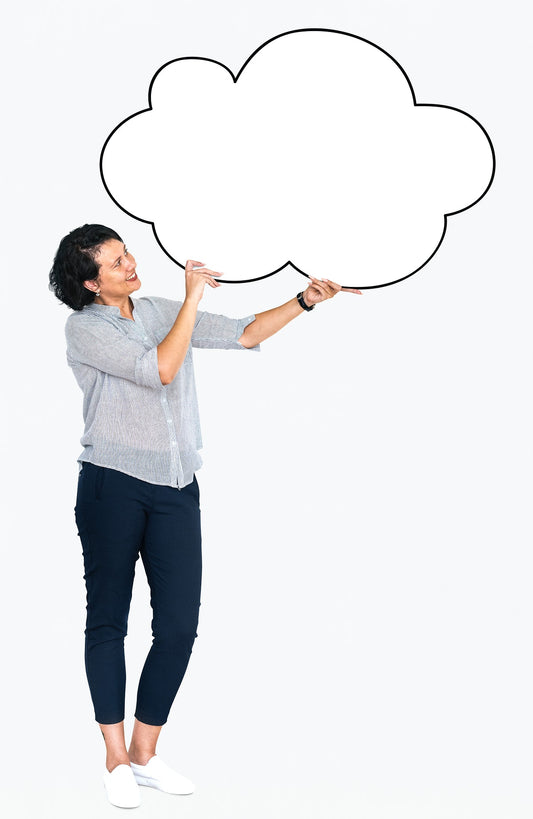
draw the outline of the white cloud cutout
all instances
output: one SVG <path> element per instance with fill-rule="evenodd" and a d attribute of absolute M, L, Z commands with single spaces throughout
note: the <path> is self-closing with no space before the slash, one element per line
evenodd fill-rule
<path fill-rule="evenodd" d="M 451 107 L 415 103 L 409 79 L 394 59 L 375 45 L 348 33 L 309 29 L 279 35 L 256 51 L 235 78 L 225 66 L 205 58 L 178 58 L 159 69 L 150 86 L 150 109 L 132 115 L 113 131 L 102 149 L 101 173 L 108 192 L 120 207 L 136 218 L 153 223 L 157 240 L 174 260 L 183 266 L 187 258 L 198 258 L 229 280 L 251 280 L 273 273 L 290 262 L 303 273 L 334 278 L 346 286 L 376 287 L 402 280 L 426 264 L 442 241 L 448 215 L 468 208 L 484 195 L 494 176 L 494 154 L 487 133 L 472 116 Z"/>

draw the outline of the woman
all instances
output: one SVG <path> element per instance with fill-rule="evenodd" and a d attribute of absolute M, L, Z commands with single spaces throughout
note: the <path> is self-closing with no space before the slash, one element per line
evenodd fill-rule
<path fill-rule="evenodd" d="M 83 551 L 87 597 L 85 665 L 94 711 L 106 744 L 105 786 L 110 803 L 124 808 L 140 805 L 139 783 L 171 793 L 192 793 L 194 785 L 166 765 L 156 754 L 156 744 L 188 664 L 196 632 L 200 602 L 201 556 L 199 493 L 195 472 L 201 465 L 201 441 L 191 347 L 259 350 L 259 344 L 293 319 L 341 290 L 340 286 L 330 281 L 313 279 L 305 291 L 279 307 L 238 320 L 197 310 L 206 285 L 218 288 L 217 273 L 190 259 L 185 266 L 185 301 L 178 302 L 162 298 L 130 298 L 141 287 L 135 260 L 115 231 L 101 225 L 83 225 L 62 239 L 50 275 L 50 287 L 58 298 L 74 310 L 66 322 L 67 359 L 83 392 L 84 429 L 75 514 Z M 125 665 L 124 644 L 136 561 L 140 553 L 151 592 L 153 642 L 140 677 L 131 743 L 126 750 L 124 732 Z"/>

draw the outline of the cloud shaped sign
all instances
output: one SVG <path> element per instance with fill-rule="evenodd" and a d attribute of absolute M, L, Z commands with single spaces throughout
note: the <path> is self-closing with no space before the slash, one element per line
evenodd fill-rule
<path fill-rule="evenodd" d="M 493 181 L 495 160 L 493 148 L 485 129 L 469 114 L 448 106 L 417 103 L 411 83 L 402 67 L 380 47 L 349 33 L 320 29 L 305 29 L 278 35 L 253 52 L 235 77 L 223 64 L 206 58 L 182 57 L 159 68 L 149 88 L 149 108 L 131 115 L 111 132 L 101 152 L 101 175 L 109 195 L 127 214 L 153 225 L 155 237 L 165 252 L 182 267 L 188 258 L 201 258 L 208 266 L 225 274 L 220 281 L 245 282 L 276 274 L 289 263 L 303 274 L 331 277 L 333 267 L 345 287 L 373 288 L 396 283 L 421 269 L 438 250 L 446 230 L 447 217 L 471 207 L 483 197 Z"/>

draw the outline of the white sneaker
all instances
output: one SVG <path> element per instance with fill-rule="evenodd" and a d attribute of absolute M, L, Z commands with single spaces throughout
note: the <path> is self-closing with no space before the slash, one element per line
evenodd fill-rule
<path fill-rule="evenodd" d="M 139 765 L 132 762 L 131 766 L 136 782 L 140 785 L 151 787 L 167 793 L 174 794 L 184 795 L 193 793 L 195 787 L 192 782 L 172 769 L 167 765 L 157 756 L 152 756 L 146 765 Z"/>
<path fill-rule="evenodd" d="M 110 803 L 118 807 L 125 808 L 132 808 L 137 807 L 141 804 L 140 791 L 131 767 L 126 764 L 119 764 L 110 773 L 106 768 L 103 778 L 106 791 Z"/>

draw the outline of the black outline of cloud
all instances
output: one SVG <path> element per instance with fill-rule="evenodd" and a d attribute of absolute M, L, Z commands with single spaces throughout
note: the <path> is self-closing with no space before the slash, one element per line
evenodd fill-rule
<path fill-rule="evenodd" d="M 125 213 L 138 221 L 151 225 L 153 233 L 157 242 L 165 254 L 176 264 L 184 270 L 184 265 L 179 262 L 168 252 L 159 239 L 154 222 L 140 218 L 131 213 L 114 198 L 106 184 L 102 168 L 104 152 L 109 141 L 117 130 L 129 120 L 152 109 L 151 100 L 152 87 L 158 75 L 170 64 L 184 60 L 201 60 L 218 64 L 227 71 L 236 83 L 248 64 L 258 52 L 270 43 L 279 38 L 292 34 L 310 31 L 341 34 L 355 38 L 376 48 L 393 61 L 403 74 L 409 86 L 415 106 L 424 107 L 438 107 L 456 111 L 469 117 L 481 128 L 489 143 L 493 160 L 493 166 L 491 178 L 485 190 L 474 202 L 464 208 L 443 215 L 444 221 L 444 226 L 441 238 L 433 252 L 422 265 L 410 273 L 394 281 L 376 285 L 341 285 L 345 287 L 356 288 L 363 290 L 367 290 L 390 286 L 411 277 L 427 265 L 440 248 L 446 233 L 448 217 L 466 211 L 478 203 L 485 195 L 491 187 L 496 172 L 496 157 L 492 142 L 486 130 L 479 121 L 467 112 L 453 106 L 425 103 L 417 103 L 413 87 L 407 74 L 399 62 L 384 49 L 369 40 L 348 32 L 323 28 L 304 28 L 284 32 L 269 39 L 256 49 L 244 63 L 236 76 L 225 64 L 213 59 L 202 57 L 181 57 L 168 61 L 156 71 L 150 83 L 148 94 L 149 106 L 129 116 L 120 122 L 108 136 L 101 150 L 99 164 L 101 179 L 106 191 L 115 204 Z M 266 275 L 244 280 L 231 280 L 219 278 L 220 283 L 237 284 L 249 283 L 262 280 L 278 273 L 290 264 L 295 270 L 308 279 L 308 274 L 298 268 L 292 261 L 288 260 L 274 271 Z"/>

